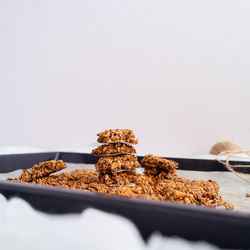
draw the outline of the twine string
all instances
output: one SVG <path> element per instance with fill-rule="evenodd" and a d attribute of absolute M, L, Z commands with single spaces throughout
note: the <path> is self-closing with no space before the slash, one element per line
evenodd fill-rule
<path fill-rule="evenodd" d="M 250 151 L 245 151 L 240 150 L 236 151 L 226 151 L 222 152 L 216 156 L 216 160 L 222 164 L 231 172 L 243 180 L 250 184 L 250 180 L 242 176 L 250 176 L 250 174 L 246 173 L 240 173 L 234 170 L 233 168 L 236 168 L 241 167 L 250 168 L 250 165 L 232 165 L 229 163 L 231 158 L 237 154 L 242 153 L 243 153 L 249 156 L 250 158 Z M 221 160 L 219 157 L 222 156 L 226 156 L 225 160 Z"/>

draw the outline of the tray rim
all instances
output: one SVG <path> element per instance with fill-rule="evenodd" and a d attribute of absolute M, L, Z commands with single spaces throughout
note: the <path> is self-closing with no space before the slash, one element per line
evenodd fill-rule
<path fill-rule="evenodd" d="M 196 211 L 220 215 L 230 216 L 234 215 L 240 218 L 241 217 L 249 220 L 250 224 L 250 213 L 242 212 L 238 211 L 222 209 L 217 209 L 200 206 L 195 206 L 165 201 L 164 202 L 160 201 L 151 200 L 136 198 L 125 197 L 116 195 L 110 196 L 106 194 L 81 190 L 75 190 L 64 188 L 55 187 L 28 183 L 17 183 L 5 180 L 0 180 L 0 194 L 2 190 L 13 190 L 17 187 L 19 191 L 27 192 L 28 191 L 32 193 L 38 191 L 47 190 L 49 195 L 49 192 L 58 192 L 58 194 L 63 193 L 69 195 L 80 195 L 84 198 L 84 195 L 95 197 L 104 197 L 102 198 L 108 201 L 115 200 L 121 201 L 136 202 L 141 202 L 146 205 L 160 206 L 167 207 L 173 207 L 177 209 L 190 209 L 194 212 Z M 96 159 L 100 158 L 87 153 L 81 153 L 67 152 L 55 151 L 53 152 L 30 153 L 26 154 L 21 153 L 19 154 L 12 154 L 0 155 L 0 159 L 3 157 L 7 156 L 7 158 L 14 157 L 32 155 L 32 156 L 41 155 L 54 155 L 60 158 L 59 156 L 63 156 L 63 154 L 72 155 L 83 156 L 91 156 L 92 159 Z M 196 162 L 211 162 L 221 164 L 216 161 L 209 159 L 197 159 L 183 158 L 179 158 L 163 157 L 168 159 L 181 160 Z M 225 168 L 220 171 L 229 171 Z M 139 159 L 144 156 L 138 156 Z M 87 162 L 83 164 L 88 164 Z M 202 169 L 199 170 L 202 171 Z"/>

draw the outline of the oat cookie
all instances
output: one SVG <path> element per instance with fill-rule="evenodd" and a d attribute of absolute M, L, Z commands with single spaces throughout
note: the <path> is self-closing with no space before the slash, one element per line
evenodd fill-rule
<path fill-rule="evenodd" d="M 18 179 L 22 182 L 30 182 L 38 178 L 49 176 L 51 174 L 59 171 L 66 168 L 66 164 L 64 164 L 62 160 L 54 161 L 56 160 L 50 160 L 52 161 L 48 161 L 42 162 L 37 165 L 35 165 L 31 168 L 23 170 L 19 178 Z"/>
<path fill-rule="evenodd" d="M 121 155 L 119 156 L 109 156 L 103 157 L 99 159 L 96 165 L 96 171 L 100 173 L 104 173 L 115 172 L 121 170 L 133 170 L 140 167 L 140 165 L 138 161 L 137 162 L 137 157 L 133 155 Z"/>
<path fill-rule="evenodd" d="M 151 155 L 153 154 L 149 154 L 145 156 L 141 162 L 144 165 L 148 167 L 155 168 L 159 168 L 167 170 L 174 169 L 178 168 L 178 163 L 174 161 L 170 160 L 169 160 L 155 156 Z"/>
<path fill-rule="evenodd" d="M 97 139 L 98 142 L 103 143 L 112 143 L 121 142 L 125 143 L 136 144 L 138 143 L 138 139 L 135 138 L 135 135 L 133 131 L 129 129 L 111 129 L 109 130 L 105 130 L 105 131 L 98 134 L 96 135 L 100 138 Z"/>
<path fill-rule="evenodd" d="M 129 154 L 136 153 L 136 152 L 135 148 L 130 145 L 129 145 L 122 143 L 110 143 L 112 144 L 107 144 L 101 145 L 95 149 L 93 151 L 92 149 L 92 154 L 95 155 L 100 156 L 104 155 L 121 154 Z"/>

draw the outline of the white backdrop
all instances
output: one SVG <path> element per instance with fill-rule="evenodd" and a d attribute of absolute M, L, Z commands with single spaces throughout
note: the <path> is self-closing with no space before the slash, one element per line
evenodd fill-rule
<path fill-rule="evenodd" d="M 232 140 L 246 148 L 250 148 L 250 118 L 249 114 L 250 98 L 250 2 L 246 0 L 203 1 L 197 0 L 161 0 L 157 1 L 137 0 L 84 0 L 46 0 L 42 1 L 26 0 L 0 0 L 0 142 L 0 146 L 29 146 L 51 150 L 60 149 L 74 149 L 91 150 L 86 146 L 96 141 L 96 133 L 108 128 L 133 128 L 141 143 L 137 147 L 139 153 L 152 153 L 168 156 L 186 156 L 207 153 L 214 143 L 221 140 Z"/>

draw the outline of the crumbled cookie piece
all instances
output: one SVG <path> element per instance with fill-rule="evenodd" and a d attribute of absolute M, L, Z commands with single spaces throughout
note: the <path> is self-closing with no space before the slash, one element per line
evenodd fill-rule
<path fill-rule="evenodd" d="M 250 197 L 250 193 L 246 193 L 246 197 Z"/>
<path fill-rule="evenodd" d="M 57 174 L 55 174 L 47 177 L 35 179 L 32 183 L 47 185 L 57 186 L 57 185 L 61 186 L 72 187 L 72 186 L 80 184 L 80 185 L 85 184 L 89 184 L 95 182 L 97 182 L 98 178 L 96 171 L 89 169 L 84 169 L 78 170 L 78 169 L 73 171 Z"/>
<path fill-rule="evenodd" d="M 137 174 L 135 184 L 136 184 L 136 188 L 135 192 L 140 196 L 143 195 L 147 195 L 156 197 L 157 195 L 157 200 L 161 200 L 162 199 L 159 195 L 155 193 L 155 188 L 154 188 L 156 184 L 157 183 L 155 179 L 147 176 L 143 174 Z"/>
<path fill-rule="evenodd" d="M 187 204 L 212 207 L 223 206 L 227 209 L 233 209 L 234 205 L 223 201 L 221 196 L 219 194 L 219 187 L 217 183 L 213 181 L 191 180 L 174 176 L 173 178 L 169 179 L 153 178 L 144 174 L 141 175 L 132 173 L 131 177 L 135 186 L 109 186 L 107 183 L 99 183 L 99 175 L 95 170 L 85 169 L 83 170 L 76 170 L 65 173 L 61 173 L 34 179 L 31 183 L 43 185 L 81 190 L 95 192 L 112 195 L 117 195 L 137 198 L 158 200 L 163 201 L 169 201 Z M 116 174 L 115 177 L 119 177 L 117 180 L 121 181 L 123 185 L 129 184 L 126 179 L 122 174 Z M 20 179 L 12 179 L 12 181 L 22 182 Z M 135 171 L 127 171 L 131 173 Z M 113 182 L 112 177 L 111 180 Z"/>
<path fill-rule="evenodd" d="M 121 155 L 119 156 L 109 156 L 103 157 L 99 159 L 96 165 L 96 169 L 98 173 L 106 173 L 115 172 L 121 170 L 133 170 L 140 167 L 140 165 L 138 161 L 137 162 L 137 157 L 133 155 Z"/>
<path fill-rule="evenodd" d="M 20 182 L 19 178 L 7 178 L 8 181 L 16 182 Z"/>
<path fill-rule="evenodd" d="M 50 186 L 64 188 L 74 189 L 88 191 L 106 193 L 108 193 L 108 186 L 104 184 L 99 184 L 98 177 L 98 175 L 95 170 L 87 169 L 83 169 L 81 170 L 75 170 L 70 172 L 57 174 L 46 177 L 36 179 L 36 180 L 32 181 L 33 184 L 37 184 Z"/>
<path fill-rule="evenodd" d="M 205 206 L 214 207 L 223 205 L 228 209 L 233 209 L 233 205 L 222 201 L 222 197 L 218 193 L 219 186 L 215 181 L 207 180 L 209 181 L 196 180 L 190 181 L 192 180 L 177 177 L 171 180 L 162 180 L 155 185 L 155 192 L 163 196 L 165 200 L 176 201 L 180 203 L 197 205 L 201 205 Z"/>
<path fill-rule="evenodd" d="M 136 173 L 135 171 L 119 171 L 121 172 L 109 173 L 100 173 L 99 176 L 99 182 L 102 183 L 109 185 L 113 184 L 124 185 L 128 185 L 134 182 L 135 181 Z"/>
<path fill-rule="evenodd" d="M 146 167 L 144 170 L 144 174 L 147 176 L 154 178 L 163 179 L 170 179 L 178 175 L 177 174 L 177 173 L 175 168 L 173 168 L 168 170 L 157 168 Z"/>
<path fill-rule="evenodd" d="M 101 143 L 112 143 L 121 142 L 125 143 L 136 144 L 138 143 L 138 139 L 135 138 L 135 135 L 133 131 L 129 129 L 109 129 L 111 130 L 106 130 L 103 132 L 97 134 L 97 136 L 100 137 L 96 140 Z"/>
<path fill-rule="evenodd" d="M 48 176 L 51 174 L 66 168 L 66 164 L 64 164 L 62 160 L 54 161 L 56 160 L 50 160 L 52 161 L 48 161 L 42 162 L 37 165 L 35 165 L 31 168 L 23 170 L 19 178 L 18 179 L 22 182 L 30 182 L 34 180 L 39 178 Z"/>
<path fill-rule="evenodd" d="M 95 170 L 89 169 L 77 169 L 70 172 L 63 173 L 55 175 L 53 176 L 59 176 L 57 177 L 64 176 L 69 180 L 75 181 L 79 181 L 83 182 L 87 184 L 92 183 L 97 181 L 97 174 Z"/>
<path fill-rule="evenodd" d="M 93 155 L 102 156 L 100 155 L 124 154 L 136 153 L 136 152 L 135 148 L 130 145 L 129 145 L 122 143 L 110 143 L 112 144 L 108 144 L 100 145 L 100 146 L 93 150 L 92 149 L 92 153 Z"/>
<path fill-rule="evenodd" d="M 151 155 L 153 154 L 149 154 L 145 156 L 141 162 L 144 165 L 148 167 L 155 168 L 159 168 L 167 170 L 178 168 L 178 163 L 174 161 L 170 160 L 169 160 L 155 156 Z"/>
<path fill-rule="evenodd" d="M 142 198 L 143 195 L 141 194 L 140 196 L 137 192 L 137 187 L 131 186 L 110 186 L 108 190 L 108 194 L 111 195 L 116 195 L 123 196 L 131 198 Z"/>

